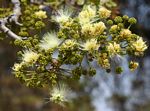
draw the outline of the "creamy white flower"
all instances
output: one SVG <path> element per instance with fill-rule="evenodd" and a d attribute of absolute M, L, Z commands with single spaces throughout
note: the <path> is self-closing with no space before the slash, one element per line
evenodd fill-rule
<path fill-rule="evenodd" d="M 60 38 L 59 40 L 56 33 L 54 32 L 49 32 L 51 33 L 47 33 L 43 36 L 43 40 L 39 41 L 41 42 L 39 45 L 41 49 L 48 50 L 52 48 L 58 47 L 61 42 Z"/>
<path fill-rule="evenodd" d="M 99 13 L 98 11 L 100 17 L 102 18 L 106 18 L 110 17 L 111 13 L 112 12 L 104 7 L 100 7 L 99 9 Z"/>
<path fill-rule="evenodd" d="M 146 44 L 143 40 L 141 36 L 138 40 L 132 43 L 132 47 L 134 48 L 136 52 L 142 52 L 146 50 L 147 49 L 147 45 Z"/>
<path fill-rule="evenodd" d="M 110 56 L 113 56 L 119 53 L 121 50 L 120 44 L 118 44 L 115 42 L 113 43 L 109 43 L 109 45 L 107 47 L 108 53 L 109 51 Z"/>
<path fill-rule="evenodd" d="M 50 96 L 50 101 L 51 101 L 58 104 L 62 106 L 64 106 L 65 101 L 66 102 L 69 102 L 70 100 L 70 94 L 71 92 L 69 88 L 64 84 L 60 84 L 59 86 L 55 86 L 50 92 L 51 98 Z"/>
<path fill-rule="evenodd" d="M 42 19 L 47 18 L 46 11 L 45 11 L 39 10 L 41 11 L 35 12 L 35 16 L 40 19 Z"/>
<path fill-rule="evenodd" d="M 91 23 L 87 23 L 87 24 L 82 25 L 82 30 L 80 31 L 84 34 L 90 34 L 91 36 L 92 32 L 92 29 L 93 27 Z"/>
<path fill-rule="evenodd" d="M 90 51 L 90 52 L 95 50 L 99 50 L 98 49 L 100 45 L 98 43 L 97 45 L 97 40 L 95 39 L 89 39 L 91 40 L 87 40 L 86 43 L 85 42 L 83 46 L 82 44 L 83 50 Z"/>
<path fill-rule="evenodd" d="M 22 61 L 26 63 L 32 63 L 36 62 L 40 55 L 41 54 L 37 54 L 37 53 L 30 50 L 25 50 L 22 56 Z"/>
<path fill-rule="evenodd" d="M 130 36 L 132 33 L 129 29 L 122 29 L 120 33 L 120 35 L 122 38 L 126 38 Z"/>
<path fill-rule="evenodd" d="M 90 23 L 86 24 L 82 26 L 82 30 L 81 31 L 82 33 L 88 35 L 88 34 L 94 36 L 102 34 L 106 28 L 105 24 L 103 22 L 99 22 L 97 23 L 92 24 Z"/>
<path fill-rule="evenodd" d="M 106 28 L 105 24 L 103 22 L 100 22 L 93 24 L 93 31 L 94 29 L 93 34 L 95 33 L 95 35 L 99 35 L 103 33 Z"/>
<path fill-rule="evenodd" d="M 88 6 L 80 12 L 78 16 L 80 24 L 85 24 L 90 22 L 90 20 L 96 16 L 96 8 L 89 5 L 90 6 Z"/>
<path fill-rule="evenodd" d="M 58 16 L 57 14 L 54 18 L 55 21 L 61 24 L 66 22 L 70 19 L 73 12 L 72 10 L 68 8 L 69 9 L 66 8 L 64 9 L 59 9 L 58 12 Z"/>

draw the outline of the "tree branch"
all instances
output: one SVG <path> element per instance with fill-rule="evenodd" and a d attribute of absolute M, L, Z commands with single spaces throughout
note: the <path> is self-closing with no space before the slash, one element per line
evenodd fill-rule
<path fill-rule="evenodd" d="M 43 3 L 43 0 L 30 0 L 31 3 L 38 4 L 39 5 Z"/>
<path fill-rule="evenodd" d="M 7 23 L 9 23 L 13 22 L 17 25 L 21 26 L 23 25 L 19 23 L 18 20 L 21 14 L 20 1 L 18 0 L 11 0 L 12 4 L 14 4 L 13 13 L 13 14 L 5 18 L 1 19 L 0 20 L 0 30 L 5 33 L 10 37 L 14 38 L 15 39 L 22 40 L 22 37 L 21 37 L 17 35 L 8 28 L 6 26 Z"/>

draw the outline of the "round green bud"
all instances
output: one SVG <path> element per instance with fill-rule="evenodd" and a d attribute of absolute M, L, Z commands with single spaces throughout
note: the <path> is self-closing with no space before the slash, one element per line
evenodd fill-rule
<path fill-rule="evenodd" d="M 131 18 L 127 21 L 131 24 L 136 24 L 137 22 L 137 20 L 133 17 Z"/>
<path fill-rule="evenodd" d="M 106 38 L 108 37 L 104 35 L 100 35 L 97 40 L 98 42 L 104 40 L 108 39 Z"/>
<path fill-rule="evenodd" d="M 19 40 L 15 40 L 14 43 L 16 45 L 21 45 L 22 43 L 23 42 Z"/>
<path fill-rule="evenodd" d="M 18 33 L 20 34 L 18 35 L 23 36 L 29 36 L 28 32 L 22 31 Z"/>
<path fill-rule="evenodd" d="M 115 71 L 116 71 L 116 74 L 121 74 L 123 71 L 122 67 L 117 67 Z"/>
<path fill-rule="evenodd" d="M 25 20 L 30 21 L 31 19 L 31 17 L 27 16 L 25 19 Z"/>
<path fill-rule="evenodd" d="M 24 13 L 28 15 L 32 14 L 31 13 L 31 11 L 29 10 L 25 10 Z"/>
<path fill-rule="evenodd" d="M 137 40 L 138 37 L 139 39 L 139 36 L 135 34 L 131 34 L 131 36 L 129 36 L 133 39 Z"/>
<path fill-rule="evenodd" d="M 45 24 L 41 21 L 37 21 L 35 24 L 35 28 L 37 29 L 41 29 L 41 28 L 45 27 Z"/>
<path fill-rule="evenodd" d="M 33 39 L 33 43 L 36 44 L 40 43 L 39 42 L 38 39 Z"/>
<path fill-rule="evenodd" d="M 106 72 L 109 73 L 111 72 L 111 69 L 106 69 Z"/>
<path fill-rule="evenodd" d="M 116 17 L 115 17 L 114 21 L 117 23 L 121 23 L 123 21 L 122 18 L 123 17 L 118 16 Z"/>
<path fill-rule="evenodd" d="M 94 76 L 96 74 L 96 70 L 94 68 L 90 68 L 89 73 L 90 76 Z"/>
<path fill-rule="evenodd" d="M 44 66 L 40 67 L 37 67 L 37 71 L 41 72 L 45 70 Z"/>
<path fill-rule="evenodd" d="M 83 69 L 82 68 L 82 73 L 83 75 L 87 75 L 87 70 Z"/>
<path fill-rule="evenodd" d="M 130 18 L 126 15 L 124 15 L 123 18 L 124 20 L 128 20 Z"/>
<path fill-rule="evenodd" d="M 108 20 L 107 23 L 109 25 L 113 25 L 113 21 L 112 20 Z"/>
<path fill-rule="evenodd" d="M 124 24 L 123 23 L 119 23 L 118 26 L 120 28 L 124 28 Z"/>

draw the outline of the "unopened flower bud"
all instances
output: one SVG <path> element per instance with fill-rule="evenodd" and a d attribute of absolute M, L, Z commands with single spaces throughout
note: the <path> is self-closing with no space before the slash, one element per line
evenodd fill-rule
<path fill-rule="evenodd" d="M 127 21 L 131 24 L 136 24 L 137 22 L 137 20 L 133 17 L 131 18 Z"/>
<path fill-rule="evenodd" d="M 120 16 L 116 16 L 118 17 L 115 17 L 114 21 L 117 23 L 121 23 L 123 21 L 121 17 Z"/>
<path fill-rule="evenodd" d="M 123 18 L 124 20 L 128 20 L 130 18 L 126 15 L 124 15 Z"/>

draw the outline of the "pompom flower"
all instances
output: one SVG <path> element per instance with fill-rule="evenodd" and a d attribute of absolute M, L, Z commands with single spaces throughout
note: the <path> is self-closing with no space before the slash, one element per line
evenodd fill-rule
<path fill-rule="evenodd" d="M 82 44 L 83 50 L 85 50 L 91 52 L 91 51 L 98 50 L 98 49 L 100 46 L 101 45 L 97 44 L 97 40 L 95 39 L 89 39 L 91 40 L 87 40 L 86 43 L 85 42 L 83 46 Z"/>
<path fill-rule="evenodd" d="M 96 8 L 89 5 L 90 6 L 88 6 L 80 12 L 78 16 L 80 24 L 85 24 L 90 22 L 90 20 L 96 16 Z"/>
<path fill-rule="evenodd" d="M 50 96 L 50 101 L 58 104 L 62 106 L 66 105 L 64 103 L 71 101 L 70 100 L 70 95 L 69 95 L 71 92 L 69 88 L 64 84 L 60 84 L 59 86 L 55 86 L 50 92 L 51 98 Z"/>
<path fill-rule="evenodd" d="M 109 17 L 110 17 L 111 13 L 112 12 L 104 7 L 100 7 L 99 9 L 99 13 L 98 11 L 100 18 L 105 18 L 105 19 Z"/>
<path fill-rule="evenodd" d="M 64 9 L 60 9 L 59 8 L 58 13 L 53 19 L 57 22 L 61 24 L 65 23 L 66 22 L 70 20 L 68 19 L 70 19 L 73 12 L 71 9 L 66 8 Z"/>
<path fill-rule="evenodd" d="M 94 29 L 93 34 L 95 35 L 99 35 L 103 33 L 106 28 L 105 24 L 103 22 L 99 22 L 94 24 L 93 25 L 93 31 Z"/>
<path fill-rule="evenodd" d="M 22 56 L 22 61 L 26 63 L 32 63 L 36 62 L 40 55 L 41 54 L 37 54 L 37 53 L 30 50 L 25 50 Z"/>
<path fill-rule="evenodd" d="M 35 12 L 35 14 L 36 18 L 43 19 L 47 18 L 46 12 L 41 10 L 37 12 Z"/>
<path fill-rule="evenodd" d="M 92 29 L 93 27 L 91 23 L 89 23 L 84 25 L 83 24 L 81 32 L 86 35 L 86 34 L 90 34 L 91 35 L 92 33 Z"/>
<path fill-rule="evenodd" d="M 141 54 L 139 53 L 143 53 L 147 48 L 147 45 L 146 44 L 141 37 L 139 39 L 131 44 L 131 46 L 135 52 L 135 56 L 136 54 L 137 56 Z"/>
<path fill-rule="evenodd" d="M 129 37 L 132 33 L 129 29 L 122 29 L 120 33 L 120 36 L 124 39 Z"/>
<path fill-rule="evenodd" d="M 113 43 L 109 43 L 107 47 L 108 53 L 109 51 L 110 56 L 113 56 L 119 53 L 121 50 L 120 44 L 118 44 L 115 42 Z"/>
<path fill-rule="evenodd" d="M 92 24 L 90 23 L 86 24 L 82 26 L 82 28 L 81 32 L 86 35 L 95 36 L 102 34 L 106 28 L 105 24 L 103 22 L 99 22 L 97 23 Z"/>
<path fill-rule="evenodd" d="M 50 32 L 52 33 L 47 33 L 43 36 L 43 40 L 41 40 L 41 43 L 39 45 L 41 49 L 48 50 L 52 48 L 58 47 L 59 45 L 62 41 L 59 39 L 58 38 L 56 33 L 54 32 Z"/>

